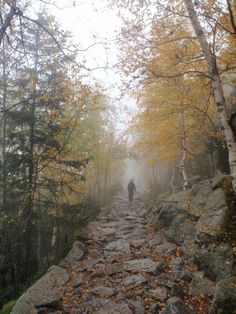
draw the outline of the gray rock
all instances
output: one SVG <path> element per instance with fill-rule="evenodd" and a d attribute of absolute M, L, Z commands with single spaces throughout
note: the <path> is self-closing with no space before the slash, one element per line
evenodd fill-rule
<path fill-rule="evenodd" d="M 190 285 L 190 287 L 189 294 L 197 296 L 202 294 L 204 295 L 213 296 L 214 294 L 214 287 L 212 282 L 207 279 L 205 279 L 201 277 L 194 277 Z"/>
<path fill-rule="evenodd" d="M 177 300 L 170 303 L 166 306 L 166 308 L 162 310 L 159 314 L 195 314 L 196 312 L 191 309 L 184 304 L 180 301 L 177 298 Z"/>
<path fill-rule="evenodd" d="M 209 197 L 208 198 L 204 208 L 204 212 L 200 217 L 196 225 L 196 229 L 198 233 L 199 232 L 207 233 L 213 236 L 217 236 L 221 234 L 222 232 L 221 226 L 222 226 L 227 216 L 227 204 L 225 198 L 225 194 L 223 190 L 221 189 L 217 189 L 213 191 L 212 191 Z"/>
<path fill-rule="evenodd" d="M 94 271 L 94 267 L 98 264 L 103 262 L 103 260 L 101 259 L 97 259 L 89 258 L 87 262 L 87 267 L 86 267 L 88 272 L 90 272 Z"/>
<path fill-rule="evenodd" d="M 156 247 L 156 252 L 158 255 L 168 257 L 172 255 L 175 255 L 175 253 L 177 246 L 173 243 L 166 242 Z"/>
<path fill-rule="evenodd" d="M 101 309 L 92 313 L 96 314 L 119 314 L 123 313 L 128 314 L 132 314 L 132 311 L 126 303 L 121 303 L 123 304 L 118 304 L 111 306 L 113 307 Z"/>
<path fill-rule="evenodd" d="M 124 270 L 123 269 L 122 265 L 118 264 L 119 263 L 115 263 L 113 264 L 107 264 L 106 269 L 106 273 L 110 276 L 114 275 L 115 274 L 120 273 Z"/>
<path fill-rule="evenodd" d="M 76 267 L 77 266 L 79 265 L 79 261 L 84 257 L 85 251 L 85 247 L 83 243 L 79 241 L 76 241 L 73 245 L 72 249 L 70 251 L 67 255 L 64 261 L 69 264 Z"/>
<path fill-rule="evenodd" d="M 223 190 L 221 189 L 217 189 L 213 191 L 212 191 L 207 200 L 205 208 L 206 210 L 207 211 L 222 208 L 227 207 L 226 201 L 225 198 L 225 194 Z"/>
<path fill-rule="evenodd" d="M 181 285 L 176 283 L 174 283 L 171 288 L 171 292 L 173 295 L 178 297 L 182 299 L 184 296 L 184 291 Z"/>
<path fill-rule="evenodd" d="M 166 303 L 169 304 L 175 303 L 178 302 L 182 302 L 180 298 L 176 296 L 169 298 Z"/>
<path fill-rule="evenodd" d="M 157 220 L 161 227 L 166 228 L 170 227 L 172 222 L 174 213 L 176 214 L 176 210 L 173 208 L 172 204 L 167 203 L 162 209 L 159 214 L 157 218 L 159 219 Z"/>
<path fill-rule="evenodd" d="M 202 179 L 203 178 L 199 175 L 194 175 L 196 176 L 193 176 L 189 178 L 189 182 L 191 185 L 192 187 L 192 185 L 197 183 L 201 181 Z"/>
<path fill-rule="evenodd" d="M 116 295 L 115 300 L 119 302 L 125 300 L 126 299 L 126 295 L 125 297 L 124 293 L 120 292 Z"/>
<path fill-rule="evenodd" d="M 121 251 L 104 251 L 104 255 L 108 261 L 109 258 L 109 260 L 113 260 L 113 262 L 115 261 L 119 261 L 121 256 L 125 253 Z"/>
<path fill-rule="evenodd" d="M 73 288 L 77 288 L 84 284 L 85 283 L 85 279 L 84 278 L 83 273 L 77 273 L 74 277 L 70 282 L 70 284 Z"/>
<path fill-rule="evenodd" d="M 223 187 L 224 183 L 227 181 L 231 182 L 232 181 L 232 177 L 229 175 L 219 175 L 221 176 L 214 177 L 211 181 L 211 185 L 213 190 L 219 188 Z"/>
<path fill-rule="evenodd" d="M 150 312 L 153 314 L 157 314 L 159 309 L 159 305 L 157 304 L 152 304 L 150 308 Z"/>
<path fill-rule="evenodd" d="M 145 217 L 147 214 L 147 209 L 143 208 L 144 209 L 138 209 L 138 211 L 137 212 L 139 217 L 141 218 L 145 218 Z"/>
<path fill-rule="evenodd" d="M 116 230 L 116 225 L 114 221 L 110 223 L 110 222 L 104 222 L 96 220 L 97 221 L 90 222 L 84 229 L 81 234 L 84 238 L 89 239 L 93 242 L 95 241 L 100 242 L 107 241 L 111 241 L 113 238 L 115 234 Z M 101 210 L 100 215 L 106 215 Z M 109 219 L 106 219 L 106 221 L 109 221 Z"/>
<path fill-rule="evenodd" d="M 125 270 L 133 272 L 141 272 L 139 271 L 155 274 L 153 275 L 157 275 L 164 270 L 164 264 L 160 262 L 155 262 L 150 258 L 146 258 L 142 259 L 137 259 L 129 261 L 125 263 Z"/>
<path fill-rule="evenodd" d="M 154 206 L 150 209 L 154 216 L 160 215 L 159 214 L 161 210 L 162 210 L 165 205 L 166 204 L 161 201 L 159 201 L 159 203 Z"/>
<path fill-rule="evenodd" d="M 182 245 L 183 254 L 184 258 L 190 261 L 190 262 L 194 262 L 196 254 L 199 250 L 199 244 L 198 244 L 193 240 L 185 240 Z"/>
<path fill-rule="evenodd" d="M 193 185 L 192 190 L 191 188 L 192 199 L 191 201 L 193 213 L 194 213 L 197 215 L 199 215 L 201 211 L 198 210 L 200 209 L 204 209 L 207 199 L 211 193 L 212 191 L 212 186 L 209 180 L 205 180 Z"/>
<path fill-rule="evenodd" d="M 184 264 L 184 260 L 182 258 L 178 257 L 179 258 L 174 259 L 171 264 L 174 271 L 175 269 L 175 271 L 183 269 Z"/>
<path fill-rule="evenodd" d="M 167 198 L 167 202 L 171 203 L 176 204 L 176 207 L 187 210 L 186 209 L 188 208 L 188 202 L 191 196 L 191 191 L 190 190 L 186 191 L 182 191 L 172 194 Z"/>
<path fill-rule="evenodd" d="M 144 239 L 137 239 L 139 240 L 134 240 L 131 242 L 131 246 L 133 246 L 135 248 L 139 248 L 145 244 L 146 242 L 146 240 Z"/>
<path fill-rule="evenodd" d="M 193 276 L 190 272 L 180 271 L 181 272 L 177 272 L 176 277 L 178 279 L 183 280 L 189 282 L 191 282 L 193 278 Z"/>
<path fill-rule="evenodd" d="M 158 242 L 154 239 L 152 239 L 148 241 L 148 246 L 151 250 L 152 249 L 157 245 L 160 243 L 156 243 Z"/>
<path fill-rule="evenodd" d="M 127 304 L 123 302 L 119 303 L 115 303 L 108 299 L 103 299 L 97 298 L 99 299 L 95 299 L 88 301 L 84 302 L 80 304 L 76 304 L 75 307 L 76 308 L 80 310 L 84 310 L 93 309 L 92 313 L 101 314 L 118 314 L 122 313 L 131 314 L 133 313 Z"/>
<path fill-rule="evenodd" d="M 113 241 L 106 245 L 104 249 L 106 251 L 111 251 L 127 253 L 130 251 L 130 246 L 129 242 L 128 242 L 125 240 L 115 240 L 117 241 Z"/>
<path fill-rule="evenodd" d="M 182 244 L 184 240 L 184 236 L 182 232 L 180 230 L 176 225 L 174 225 L 168 229 L 165 230 L 166 239 L 168 239 L 165 241 L 173 243 L 179 246 L 182 245 Z"/>
<path fill-rule="evenodd" d="M 158 245 L 159 245 L 167 241 L 167 239 L 163 231 L 157 231 L 156 234 L 156 241 Z"/>
<path fill-rule="evenodd" d="M 215 280 L 215 279 L 220 280 L 231 276 L 232 275 L 233 263 L 233 253 L 231 247 L 227 245 L 223 245 L 212 250 L 211 248 L 198 250 L 195 254 L 195 262 L 198 266 L 200 270 L 203 270 L 208 277 L 210 277 Z"/>
<path fill-rule="evenodd" d="M 132 310 L 133 310 L 134 314 L 145 314 L 145 308 L 142 304 L 140 300 L 135 300 L 137 301 L 132 300 L 128 300 L 125 302 L 127 302 Z"/>
<path fill-rule="evenodd" d="M 23 294 L 17 301 L 14 307 L 11 312 L 11 314 L 23 314 L 21 313 L 28 314 L 38 314 L 38 312 L 34 305 L 28 297 L 27 295 Z"/>
<path fill-rule="evenodd" d="M 215 242 L 216 238 L 216 237 L 208 233 L 201 232 L 197 232 L 195 235 L 194 239 L 197 244 L 202 247 L 203 246 L 210 246 L 208 245 L 212 243 Z"/>
<path fill-rule="evenodd" d="M 210 314 L 214 314 L 219 310 L 232 311 L 228 313 L 234 313 L 232 312 L 236 310 L 236 277 L 231 277 L 218 282 L 215 288 L 215 293 L 212 304 Z"/>
<path fill-rule="evenodd" d="M 102 308 L 103 310 L 107 308 L 110 308 L 114 306 L 114 303 L 109 299 L 105 299 L 97 298 L 92 300 L 91 300 L 80 303 L 75 305 L 75 308 L 83 309 L 84 308 L 91 308 L 93 309 L 98 308 L 96 309 Z"/>
<path fill-rule="evenodd" d="M 145 294 L 148 296 L 154 299 L 154 300 L 163 302 L 167 297 L 167 291 L 166 287 L 162 286 L 159 286 L 154 289 L 148 290 L 149 291 Z"/>
<path fill-rule="evenodd" d="M 175 283 L 175 282 L 171 280 L 167 280 L 166 282 L 166 286 L 169 288 L 172 288 Z"/>
<path fill-rule="evenodd" d="M 57 266 L 51 266 L 47 273 L 28 289 L 16 303 L 12 311 L 12 314 L 23 314 L 21 313 L 27 314 L 32 312 L 38 307 L 48 307 L 52 308 L 56 310 L 61 310 L 62 308 L 61 299 L 64 293 L 65 289 L 64 285 L 69 281 L 69 275 L 65 269 Z"/>
<path fill-rule="evenodd" d="M 145 284 L 148 281 L 140 274 L 136 274 L 138 275 L 132 275 L 125 278 L 123 282 L 123 285 L 127 287 L 128 286 L 136 287 L 137 286 Z"/>
<path fill-rule="evenodd" d="M 99 297 L 103 297 L 105 298 L 113 296 L 117 294 L 118 293 L 117 289 L 103 286 L 98 286 L 100 287 L 96 287 L 92 289 L 92 293 L 98 295 Z"/>

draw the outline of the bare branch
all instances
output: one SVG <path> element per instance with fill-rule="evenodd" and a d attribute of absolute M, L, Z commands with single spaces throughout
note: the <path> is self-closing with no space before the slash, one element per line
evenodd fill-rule
<path fill-rule="evenodd" d="M 229 13 L 230 17 L 230 21 L 235 34 L 236 36 L 236 26 L 233 13 L 231 5 L 230 0 L 226 0 Z"/>
<path fill-rule="evenodd" d="M 213 79 L 210 76 L 203 72 L 202 71 L 192 70 L 187 71 L 172 75 L 166 75 L 159 73 L 161 74 L 158 74 L 154 71 L 150 69 L 148 69 L 146 70 L 153 74 L 154 77 L 157 78 L 172 79 L 180 77 L 187 74 L 197 74 L 199 76 L 203 76 L 208 78 L 209 79 Z"/>
<path fill-rule="evenodd" d="M 3 38 L 8 27 L 10 26 L 11 22 L 16 14 L 19 12 L 18 7 L 17 9 L 16 4 L 17 0 L 13 0 L 11 4 L 9 13 L 7 15 L 5 20 L 2 24 L 1 28 L 0 29 L 0 45 L 1 45 Z M 1 18 L 2 20 L 2 17 Z"/>

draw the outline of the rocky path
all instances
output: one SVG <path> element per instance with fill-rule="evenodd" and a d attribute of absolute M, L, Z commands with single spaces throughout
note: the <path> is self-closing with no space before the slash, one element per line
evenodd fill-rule
<path fill-rule="evenodd" d="M 95 221 L 89 224 L 83 233 L 85 246 L 74 248 L 67 258 L 61 265 L 69 267 L 70 278 L 66 285 L 66 290 L 63 297 L 63 311 L 58 313 L 80 314 L 85 313 L 108 314 L 132 314 L 153 313 L 170 314 L 179 313 L 184 314 L 201 313 L 207 313 L 209 300 L 205 296 L 195 297 L 188 294 L 188 286 L 192 278 L 191 273 L 186 271 L 187 266 L 181 256 L 181 250 L 176 244 L 167 242 L 157 237 L 154 229 L 151 224 L 152 217 L 150 217 L 142 201 L 136 199 L 133 203 L 129 203 L 123 199 L 116 199 L 112 206 L 103 209 Z"/>
<path fill-rule="evenodd" d="M 236 219 L 234 201 L 228 207 L 230 190 L 226 189 L 230 182 L 228 177 L 223 176 L 213 180 L 205 180 L 194 185 L 191 190 L 178 192 L 167 196 L 159 201 L 150 208 L 139 199 L 131 203 L 121 198 L 117 198 L 111 206 L 102 209 L 98 217 L 83 230 L 82 241 L 75 242 L 70 252 L 58 266 L 53 266 L 16 301 L 12 314 L 83 314 L 87 313 L 108 314 L 140 314 L 144 313 L 175 314 L 197 314 L 236 313 L 236 241 L 235 234 L 229 226 L 235 226 Z"/>

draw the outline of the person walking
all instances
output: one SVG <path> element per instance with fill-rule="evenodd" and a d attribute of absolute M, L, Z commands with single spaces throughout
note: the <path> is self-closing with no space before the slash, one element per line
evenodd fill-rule
<path fill-rule="evenodd" d="M 131 179 L 128 184 L 127 189 L 128 189 L 129 201 L 132 202 L 133 200 L 134 191 L 137 193 L 135 184 L 134 183 L 132 179 Z"/>

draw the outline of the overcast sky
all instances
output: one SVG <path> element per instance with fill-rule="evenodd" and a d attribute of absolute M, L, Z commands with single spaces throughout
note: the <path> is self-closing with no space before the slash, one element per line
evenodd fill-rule
<path fill-rule="evenodd" d="M 62 28 L 72 32 L 76 43 L 80 49 L 85 49 L 91 45 L 94 45 L 83 53 L 79 53 L 78 57 L 80 61 L 83 60 L 88 68 L 94 68 L 103 67 L 109 69 L 93 70 L 91 75 L 102 81 L 107 87 L 111 88 L 119 79 L 119 75 L 117 75 L 115 69 L 117 51 L 115 43 L 115 39 L 116 35 L 119 30 L 121 23 L 114 10 L 108 8 L 107 0 L 55 0 L 53 5 L 48 6 L 53 14 L 59 19 L 62 25 Z"/>
<path fill-rule="evenodd" d="M 120 76 L 116 67 L 118 50 L 115 43 L 116 37 L 119 32 L 121 26 L 121 22 L 117 15 L 117 10 L 108 7 L 108 0 L 46 0 L 46 7 L 51 14 L 54 15 L 61 24 L 62 29 L 70 31 L 73 35 L 75 42 L 79 49 L 85 49 L 91 45 L 93 46 L 85 52 L 78 55 L 79 62 L 84 61 L 87 68 L 97 68 L 101 67 L 104 69 L 97 69 L 89 73 L 89 77 L 88 81 L 92 84 L 97 81 L 102 85 L 109 100 L 116 108 L 119 114 L 119 118 L 116 124 L 118 131 L 122 133 L 128 127 L 128 122 L 132 117 L 137 108 L 134 99 L 128 96 L 116 101 L 120 94 L 119 86 L 121 81 Z M 97 43 L 96 45 L 92 44 Z"/>
<path fill-rule="evenodd" d="M 121 22 L 117 15 L 116 10 L 108 7 L 108 0 L 51 0 L 52 5 L 47 5 L 53 15 L 57 17 L 61 24 L 63 29 L 71 31 L 77 44 L 80 49 L 85 49 L 96 42 L 97 44 L 92 47 L 85 52 L 79 54 L 79 60 L 85 60 L 85 63 L 88 68 L 95 68 L 102 67 L 105 69 L 98 69 L 91 72 L 89 76 L 99 81 L 106 90 L 107 97 L 110 97 L 120 114 L 119 122 L 117 123 L 118 129 L 122 132 L 127 126 L 130 116 L 127 111 L 131 113 L 131 114 L 136 111 L 135 101 L 130 97 L 126 97 L 120 100 L 119 102 L 115 100 L 119 95 L 120 76 L 115 66 L 117 61 L 117 48 L 115 42 L 116 37 L 121 27 Z M 91 83 L 94 80 L 90 78 Z"/>
<path fill-rule="evenodd" d="M 106 90 L 106 94 L 110 99 L 119 112 L 119 116 L 116 122 L 116 127 L 119 134 L 123 134 L 127 128 L 130 120 L 138 110 L 134 99 L 129 96 L 124 97 L 119 101 L 115 100 L 119 96 L 119 85 L 121 80 L 118 71 L 115 66 L 117 61 L 118 50 L 115 43 L 116 36 L 119 32 L 121 26 L 121 22 L 115 9 L 108 8 L 108 0 L 54 0 L 55 6 L 51 5 L 50 9 L 53 15 L 57 17 L 61 23 L 63 29 L 71 31 L 75 39 L 75 43 L 81 49 L 85 49 L 96 42 L 98 43 L 84 53 L 79 55 L 79 60 L 85 59 L 87 67 L 91 68 L 102 67 L 108 67 L 108 69 L 102 69 L 96 70 L 91 73 L 92 77 L 100 82 Z M 138 189 L 141 189 L 141 178 L 138 169 L 144 167 L 137 161 L 130 160 L 127 165 L 127 172 L 124 178 L 124 186 L 126 187 L 128 180 L 132 177 L 139 182 Z"/>

